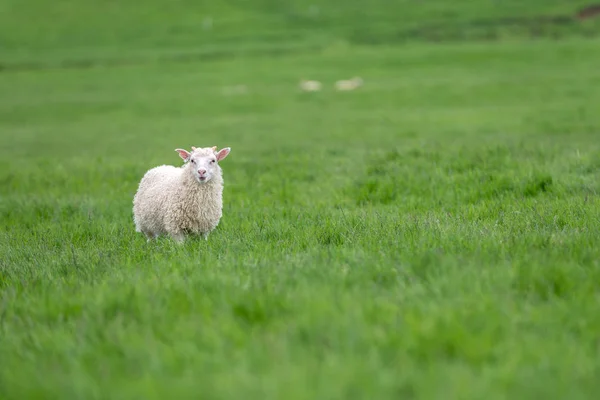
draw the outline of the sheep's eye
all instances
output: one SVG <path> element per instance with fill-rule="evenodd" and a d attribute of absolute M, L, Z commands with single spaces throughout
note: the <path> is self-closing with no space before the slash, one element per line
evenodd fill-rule
<path fill-rule="evenodd" d="M 190 161 L 193 163 L 195 163 L 195 160 L 193 159 Z"/>
<path fill-rule="evenodd" d="M 210 163 L 215 163 L 216 160 L 214 159 L 210 161 L 212 162 Z"/>

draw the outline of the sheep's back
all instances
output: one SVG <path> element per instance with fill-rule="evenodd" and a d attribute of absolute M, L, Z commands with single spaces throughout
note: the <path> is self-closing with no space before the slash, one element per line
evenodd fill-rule
<path fill-rule="evenodd" d="M 148 204 L 147 206 L 158 207 L 176 190 L 178 179 L 181 173 L 181 169 L 172 166 L 164 165 L 148 170 L 140 182 L 138 190 L 134 199 L 134 204 L 141 206 Z"/>

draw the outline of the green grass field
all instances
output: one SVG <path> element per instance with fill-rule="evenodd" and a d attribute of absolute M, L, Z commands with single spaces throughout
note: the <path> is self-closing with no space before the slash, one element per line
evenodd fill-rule
<path fill-rule="evenodd" d="M 142 14 L 133 2 L 107 2 L 103 9 L 90 1 L 41 2 L 9 0 L 0 5 L 0 66 L 0 210 L 0 399 L 155 399 L 178 398 L 227 399 L 596 399 L 600 390 L 600 67 L 600 24 L 594 21 L 546 27 L 539 35 L 522 25 L 502 25 L 509 18 L 573 14 L 584 2 L 546 1 L 485 3 L 397 1 L 398 24 L 383 1 L 375 1 L 362 21 L 359 5 L 342 10 L 340 1 L 321 1 L 323 23 L 297 17 L 309 6 L 299 1 L 223 2 L 220 6 L 182 1 L 168 7 L 154 0 Z M 207 241 L 193 238 L 180 246 L 165 238 L 150 244 L 133 228 L 132 199 L 144 171 L 161 164 L 180 165 L 175 147 L 230 146 L 233 152 L 222 164 L 225 182 L 223 220 Z M 452 35 L 442 41 L 426 36 L 401 36 L 415 27 L 436 25 Z M 332 82 L 357 75 L 366 82 L 354 92 L 335 93 Z M 319 93 L 301 93 L 296 86 L 301 78 L 322 80 L 326 87 Z M 197 31 L 207 14 L 215 18 L 215 29 L 205 36 Z M 247 94 L 228 94 L 227 87 L 247 85 Z M 473 28 L 473 17 L 490 22 Z"/>

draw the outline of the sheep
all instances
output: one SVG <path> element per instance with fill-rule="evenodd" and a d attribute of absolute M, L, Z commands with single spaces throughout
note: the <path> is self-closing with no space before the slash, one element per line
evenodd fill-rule
<path fill-rule="evenodd" d="M 192 147 L 192 153 L 180 148 L 175 150 L 184 161 L 184 165 L 180 167 L 164 165 L 153 168 L 146 172 L 141 180 L 133 201 L 133 210 L 136 232 L 143 232 L 149 242 L 162 234 L 168 234 L 174 240 L 180 244 L 184 241 L 187 234 L 200 234 L 207 240 L 210 232 L 216 228 L 222 216 L 222 202 L 223 184 L 222 171 L 218 163 L 230 154 L 231 148 L 224 148 L 218 151 L 215 147 L 199 148 Z"/>
<path fill-rule="evenodd" d="M 335 89 L 338 91 L 350 91 L 362 86 L 363 82 L 362 78 L 358 77 L 355 77 L 349 80 L 341 80 L 336 82 L 335 85 Z"/>
<path fill-rule="evenodd" d="M 321 82 L 314 80 L 301 80 L 299 84 L 299 88 L 303 91 L 308 92 L 320 91 L 322 86 Z"/>

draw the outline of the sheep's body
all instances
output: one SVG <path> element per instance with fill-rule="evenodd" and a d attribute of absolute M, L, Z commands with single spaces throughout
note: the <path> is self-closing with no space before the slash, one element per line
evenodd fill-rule
<path fill-rule="evenodd" d="M 363 80 L 359 77 L 355 77 L 349 80 L 341 80 L 336 82 L 335 85 L 335 89 L 338 91 L 350 91 L 362 86 Z"/>
<path fill-rule="evenodd" d="M 220 167 L 216 166 L 216 170 L 212 177 L 204 183 L 200 183 L 194 174 L 192 164 L 188 163 L 181 167 L 165 165 L 148 170 L 140 182 L 138 190 L 133 201 L 133 212 L 136 231 L 145 233 L 149 240 L 161 235 L 167 234 L 178 241 L 182 241 L 186 234 L 202 234 L 206 239 L 210 232 L 216 228 L 222 216 L 222 205 L 223 181 Z M 204 151 L 199 157 L 206 157 L 209 153 L 204 149 L 194 150 L 193 155 L 198 155 L 197 152 Z"/>
<path fill-rule="evenodd" d="M 320 91 L 322 86 L 321 82 L 313 80 L 301 80 L 299 84 L 300 89 L 303 91 L 307 92 L 311 92 Z"/>

